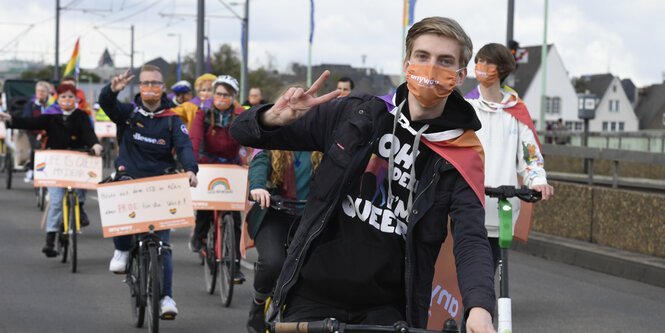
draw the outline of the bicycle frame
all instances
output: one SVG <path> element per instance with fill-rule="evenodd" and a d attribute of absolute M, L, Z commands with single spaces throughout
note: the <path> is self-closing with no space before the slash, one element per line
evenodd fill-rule
<path fill-rule="evenodd" d="M 70 210 L 69 204 L 70 196 L 73 196 L 75 199 L 75 203 L 76 205 L 74 209 L 75 215 L 75 222 L 76 228 L 75 232 L 80 232 L 81 225 L 80 224 L 80 214 L 79 203 L 80 203 L 78 195 L 75 192 L 71 187 L 67 187 L 65 194 L 63 198 L 63 225 L 64 233 L 67 234 L 69 233 L 69 226 L 70 224 L 68 220 L 69 216 L 69 208 Z"/>
<path fill-rule="evenodd" d="M 380 325 L 352 324 L 347 324 L 336 319 L 332 318 L 327 318 L 321 321 L 301 322 L 291 322 L 271 323 L 268 332 L 273 333 L 348 333 L 371 332 L 377 332 L 416 333 L 430 333 L 441 332 L 450 333 L 457 332 L 457 325 L 446 327 L 441 331 L 434 331 L 425 329 L 413 328 L 409 327 L 406 322 L 402 321 L 396 322 L 392 326 Z"/>

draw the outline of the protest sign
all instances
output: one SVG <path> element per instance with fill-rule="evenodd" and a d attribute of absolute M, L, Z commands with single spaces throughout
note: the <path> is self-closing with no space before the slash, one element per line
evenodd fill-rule
<path fill-rule="evenodd" d="M 435 274 L 433 279 L 431 297 L 429 312 L 428 329 L 435 330 L 441 329 L 448 318 L 453 318 L 459 323 L 462 316 L 462 299 L 458 284 L 455 262 L 455 258 L 453 252 L 453 241 L 449 222 L 447 237 L 439 253 L 435 266 Z"/>
<path fill-rule="evenodd" d="M 149 231 L 151 226 L 156 230 L 161 230 L 195 225 L 195 221 L 189 187 L 189 180 L 187 174 L 176 174 L 100 184 L 97 189 L 104 237 L 108 237 L 140 233 Z"/>
<path fill-rule="evenodd" d="M 84 189 L 96 189 L 98 184 L 102 178 L 102 157 L 89 155 L 88 153 L 65 150 L 40 150 L 35 151 L 34 164 L 34 187 L 68 187 Z"/>
<path fill-rule="evenodd" d="M 0 121 L 0 139 L 4 139 L 6 136 L 6 128 L 4 122 L 5 121 Z"/>
<path fill-rule="evenodd" d="M 199 171 L 197 174 L 198 186 L 191 189 L 193 204 L 195 209 L 200 210 L 227 210 L 244 211 L 246 207 L 247 197 L 248 177 L 248 168 L 243 166 L 224 164 L 199 164 Z"/>
<path fill-rule="evenodd" d="M 101 138 L 106 137 L 116 137 L 116 125 L 114 122 L 108 121 L 97 121 L 99 122 L 95 122 L 94 130 L 97 137 Z"/>

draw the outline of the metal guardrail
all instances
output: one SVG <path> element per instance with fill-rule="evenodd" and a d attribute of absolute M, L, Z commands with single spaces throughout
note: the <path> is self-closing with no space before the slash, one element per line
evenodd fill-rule
<path fill-rule="evenodd" d="M 665 189 L 665 186 L 658 184 L 660 181 L 649 182 L 648 180 L 629 178 L 620 178 L 618 174 L 619 166 L 619 162 L 625 162 L 642 163 L 656 165 L 665 165 L 665 154 L 648 152 L 615 149 L 603 148 L 583 147 L 564 145 L 542 144 L 542 151 L 543 155 L 554 155 L 581 158 L 587 160 L 587 184 L 594 185 L 594 177 L 593 170 L 594 160 L 606 160 L 613 161 L 613 175 L 611 179 L 611 184 L 613 188 L 618 188 L 620 181 L 623 186 L 639 188 L 647 188 L 652 189 L 656 188 Z M 607 183 L 606 177 L 601 177 L 596 183 Z M 573 173 L 570 178 L 576 178 L 578 182 L 580 177 L 576 177 Z M 558 172 L 559 176 L 564 175 Z"/>

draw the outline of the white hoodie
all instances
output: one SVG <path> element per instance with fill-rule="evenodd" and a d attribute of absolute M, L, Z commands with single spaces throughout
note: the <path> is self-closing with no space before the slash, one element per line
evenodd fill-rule
<path fill-rule="evenodd" d="M 518 174 L 522 180 L 523 184 L 531 188 L 535 185 L 547 184 L 546 173 L 543 166 L 544 161 L 533 132 L 531 129 L 504 110 L 517 104 L 517 93 L 502 88 L 503 99 L 501 103 L 494 103 L 485 101 L 480 93 L 478 99 L 466 99 L 474 108 L 482 124 L 482 128 L 476 133 L 484 148 L 485 160 L 485 187 L 496 187 L 502 185 L 518 185 Z M 485 223 L 489 237 L 499 238 L 498 199 L 486 196 L 485 201 L 486 212 Z M 513 209 L 513 228 L 519 215 L 520 201 L 517 197 L 509 199 Z"/>

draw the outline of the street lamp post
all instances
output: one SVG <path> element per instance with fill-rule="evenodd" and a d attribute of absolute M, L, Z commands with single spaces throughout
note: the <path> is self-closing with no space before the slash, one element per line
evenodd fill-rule
<path fill-rule="evenodd" d="M 167 35 L 173 37 L 177 36 L 178 38 L 178 49 L 177 62 L 178 60 L 176 75 L 177 73 L 177 81 L 181 81 L 181 34 L 179 33 L 170 33 Z"/>

